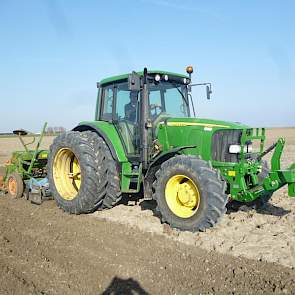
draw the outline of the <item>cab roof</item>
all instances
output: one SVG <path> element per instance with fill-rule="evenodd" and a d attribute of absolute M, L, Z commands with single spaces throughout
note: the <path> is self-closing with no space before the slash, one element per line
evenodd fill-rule
<path fill-rule="evenodd" d="M 128 79 L 128 75 L 131 73 L 127 73 L 125 74 L 119 75 L 106 78 L 100 81 L 100 85 L 103 85 L 119 81 Z M 156 70 L 150 70 L 149 69 L 148 74 L 156 74 L 172 76 L 182 78 L 189 78 L 187 75 L 176 73 L 166 71 Z M 139 74 L 137 75 L 143 76 L 143 71 L 139 71 L 135 73 Z"/>

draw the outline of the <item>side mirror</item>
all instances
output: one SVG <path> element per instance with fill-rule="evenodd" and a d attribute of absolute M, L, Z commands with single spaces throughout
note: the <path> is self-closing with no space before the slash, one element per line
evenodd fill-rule
<path fill-rule="evenodd" d="M 136 72 L 132 72 L 132 73 L 128 75 L 128 90 L 133 91 L 140 91 L 140 77 Z"/>
<path fill-rule="evenodd" d="M 212 91 L 210 86 L 207 85 L 206 87 L 206 91 L 207 99 L 210 100 L 211 98 Z"/>

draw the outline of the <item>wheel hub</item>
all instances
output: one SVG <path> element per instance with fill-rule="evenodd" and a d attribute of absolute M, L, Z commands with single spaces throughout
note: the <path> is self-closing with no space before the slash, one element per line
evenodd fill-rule
<path fill-rule="evenodd" d="M 184 175 L 175 175 L 170 178 L 166 184 L 165 191 L 165 197 L 167 204 L 169 208 L 173 213 L 179 217 L 184 218 L 188 218 L 194 215 L 197 211 L 199 207 L 200 201 L 200 194 L 197 185 L 193 180 L 188 177 Z"/>
<path fill-rule="evenodd" d="M 68 148 L 64 148 L 59 150 L 55 156 L 53 166 L 53 176 L 56 187 L 61 197 L 66 200 L 73 200 L 77 195 L 81 185 L 81 170 L 79 162 L 77 158 L 73 152 Z"/>
<path fill-rule="evenodd" d="M 196 205 L 197 201 L 195 197 L 193 187 L 192 189 L 191 185 L 186 182 L 184 183 L 179 185 L 177 196 L 180 202 L 185 206 L 193 208 Z"/>

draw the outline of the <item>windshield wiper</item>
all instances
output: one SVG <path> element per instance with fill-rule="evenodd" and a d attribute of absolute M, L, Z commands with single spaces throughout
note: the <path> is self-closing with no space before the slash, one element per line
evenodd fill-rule
<path fill-rule="evenodd" d="M 188 98 L 186 98 L 184 94 L 183 94 L 181 90 L 179 90 L 176 83 L 170 82 L 170 84 L 172 84 L 177 90 L 181 95 L 185 102 L 187 106 L 188 108 L 189 106 Z"/>

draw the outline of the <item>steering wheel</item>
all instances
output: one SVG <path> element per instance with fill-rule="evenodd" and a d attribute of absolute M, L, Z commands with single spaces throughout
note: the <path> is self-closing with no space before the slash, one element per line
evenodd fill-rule
<path fill-rule="evenodd" d="M 151 114 L 153 118 L 154 116 L 154 118 L 157 117 L 162 111 L 162 106 L 157 104 L 151 104 L 150 107 Z M 159 111 L 159 113 L 157 113 L 157 108 Z M 152 114 L 153 110 L 154 112 L 154 114 Z"/>

